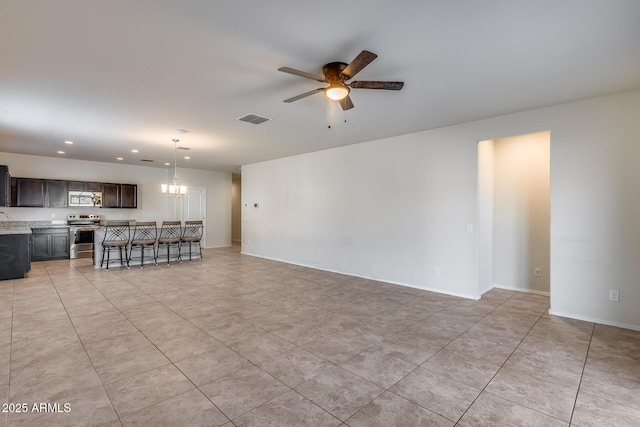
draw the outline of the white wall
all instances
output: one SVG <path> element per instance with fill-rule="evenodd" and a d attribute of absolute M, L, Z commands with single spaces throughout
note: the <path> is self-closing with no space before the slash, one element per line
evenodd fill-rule
<path fill-rule="evenodd" d="M 205 242 L 207 247 L 222 247 L 231 245 L 231 173 L 208 171 L 192 169 L 178 168 L 178 176 L 181 184 L 190 186 L 196 188 L 204 188 L 206 191 L 206 234 Z"/>
<path fill-rule="evenodd" d="M 27 208 L 5 207 L 1 209 L 11 215 L 11 220 L 21 221 L 38 220 L 48 221 L 53 220 L 66 220 L 67 213 L 100 213 L 107 219 L 132 219 L 142 221 L 154 220 L 159 222 L 176 218 L 176 212 L 173 199 L 161 195 L 160 184 L 173 179 L 173 170 L 159 168 L 74 160 L 7 153 L 0 153 L 0 164 L 8 165 L 11 176 L 39 178 L 138 184 L 138 209 L 105 209 L 85 207 L 52 209 L 48 208 Z M 230 233 L 231 174 L 179 168 L 178 173 L 181 183 L 207 189 L 207 231 L 206 242 L 209 247 L 230 245 Z"/>
<path fill-rule="evenodd" d="M 548 131 L 538 133 L 494 140 L 494 178 L 493 273 L 493 283 L 497 286 L 510 289 L 522 290 L 545 294 L 549 294 L 550 224 L 550 135 Z M 541 277 L 534 277 L 534 268 L 541 268 Z"/>
<path fill-rule="evenodd" d="M 477 297 L 493 288 L 495 284 L 493 275 L 494 237 L 494 198 L 495 154 L 495 140 L 486 140 L 478 142 L 478 196 L 477 221 L 478 273 L 478 278 Z"/>
<path fill-rule="evenodd" d="M 232 179 L 232 217 L 231 221 L 232 227 L 232 241 L 240 243 L 241 239 L 241 214 L 242 210 L 241 205 L 241 175 L 234 175 Z"/>
<path fill-rule="evenodd" d="M 477 222 L 477 141 L 551 130 L 551 260 L 551 313 L 640 329 L 640 262 L 640 226 L 637 221 L 640 211 L 640 178 L 637 165 L 640 149 L 637 139 L 640 134 L 640 90 L 519 113 L 428 131 L 266 162 L 243 166 L 243 252 L 255 255 L 474 298 L 479 294 L 477 244 L 476 233 L 466 233 L 466 224 Z M 608 289 L 620 290 L 620 303 L 608 302 Z M 440 266 L 440 275 L 433 274 L 433 266 Z M 260 208 L 250 207 L 253 202 L 259 202 Z"/>

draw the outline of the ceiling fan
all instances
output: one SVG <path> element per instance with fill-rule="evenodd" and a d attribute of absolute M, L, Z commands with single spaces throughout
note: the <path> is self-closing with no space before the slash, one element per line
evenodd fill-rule
<path fill-rule="evenodd" d="M 341 62 L 332 62 L 324 65 L 322 70 L 324 77 L 319 76 L 287 67 L 282 67 L 277 70 L 283 72 L 330 84 L 328 87 L 315 89 L 293 97 L 284 100 L 283 102 L 290 103 L 314 94 L 323 91 L 328 98 L 339 102 L 344 111 L 354 108 L 354 105 L 349 95 L 351 89 L 371 89 L 394 90 L 401 90 L 405 82 L 379 81 L 354 81 L 348 84 L 347 82 L 374 60 L 378 56 L 374 53 L 364 50 L 349 64 Z"/>

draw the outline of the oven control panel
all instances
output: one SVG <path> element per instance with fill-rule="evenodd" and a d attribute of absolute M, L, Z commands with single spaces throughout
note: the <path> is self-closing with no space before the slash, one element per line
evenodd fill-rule
<path fill-rule="evenodd" d="M 70 222 L 79 221 L 85 221 L 98 222 L 102 219 L 100 214 L 69 214 L 67 217 L 67 222 L 72 221 Z"/>

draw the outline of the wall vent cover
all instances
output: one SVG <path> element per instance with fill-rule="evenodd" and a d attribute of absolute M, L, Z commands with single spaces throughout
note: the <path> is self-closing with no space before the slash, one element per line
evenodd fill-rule
<path fill-rule="evenodd" d="M 272 119 L 252 114 L 248 114 L 246 115 L 238 118 L 238 120 L 254 124 L 260 124 L 270 120 Z"/>

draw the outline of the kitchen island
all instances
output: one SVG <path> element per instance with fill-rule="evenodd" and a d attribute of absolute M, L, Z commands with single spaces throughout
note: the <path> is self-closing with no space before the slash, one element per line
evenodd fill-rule
<path fill-rule="evenodd" d="M 31 228 L 25 227 L 0 227 L 0 280 L 22 279 L 30 270 L 30 263 L 31 259 L 30 252 L 30 246 Z"/>
<path fill-rule="evenodd" d="M 101 268 L 101 263 L 103 251 L 102 243 L 105 235 L 105 227 L 102 226 L 94 230 L 94 268 Z M 158 265 L 167 265 L 167 251 L 166 247 L 158 248 L 157 242 L 155 248 L 158 255 Z M 141 267 L 141 262 L 140 249 L 134 249 L 133 254 L 134 259 L 129 261 L 129 267 Z M 152 251 L 149 246 L 145 251 L 143 265 L 154 264 L 155 262 Z M 117 251 L 113 250 L 111 254 L 110 268 L 120 266 L 120 259 Z M 172 246 L 169 251 L 171 263 L 175 262 L 178 255 L 178 247 Z M 131 237 L 133 237 L 135 221 L 130 221 L 131 233 Z M 192 255 L 193 260 L 201 258 L 197 252 Z M 127 247 L 127 257 L 129 256 L 131 247 L 129 243 Z M 106 254 L 102 268 L 106 268 L 107 259 Z M 160 232 L 159 228 L 158 233 Z M 125 264 L 126 267 L 126 259 Z"/>

